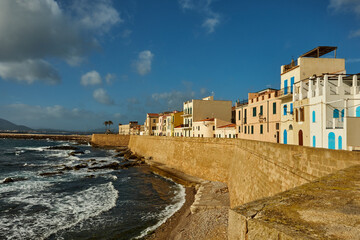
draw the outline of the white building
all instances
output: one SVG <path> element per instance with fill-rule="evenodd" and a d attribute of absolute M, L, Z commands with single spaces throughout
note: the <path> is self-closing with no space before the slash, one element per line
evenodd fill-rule
<path fill-rule="evenodd" d="M 294 109 L 294 121 L 307 123 L 310 127 L 309 136 L 311 146 L 333 149 L 339 149 L 350 150 L 359 149 L 360 145 L 360 95 L 359 86 L 360 74 L 356 75 L 338 74 L 326 74 L 319 77 L 314 76 L 294 84 L 295 90 L 293 97 L 293 101 L 301 104 L 296 104 L 297 108 Z M 308 111 L 304 111 L 303 108 L 308 108 Z M 304 112 L 308 113 L 303 116 Z M 300 108 L 302 112 L 300 115 Z M 303 100 L 308 99 L 308 101 Z"/>

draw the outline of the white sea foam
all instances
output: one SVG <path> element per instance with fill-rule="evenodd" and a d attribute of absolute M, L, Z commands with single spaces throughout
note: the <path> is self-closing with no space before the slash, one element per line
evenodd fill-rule
<path fill-rule="evenodd" d="M 179 189 L 176 191 L 176 195 L 174 199 L 176 203 L 168 206 L 161 212 L 157 215 L 162 219 L 159 222 L 152 226 L 147 228 L 141 232 L 139 236 L 138 236 L 133 239 L 138 239 L 142 238 L 148 234 L 149 232 L 153 231 L 161 225 L 176 212 L 182 207 L 185 202 L 185 195 L 186 197 L 185 188 L 181 185 L 176 183 L 176 187 Z M 155 216 L 151 216 L 149 217 L 153 217 Z"/>
<path fill-rule="evenodd" d="M 91 153 L 91 151 L 89 150 L 85 150 L 84 153 L 87 154 Z"/>
<path fill-rule="evenodd" d="M 22 194 L 15 197 L 9 198 L 9 200 L 34 206 L 42 206 L 48 208 L 47 210 L 38 212 L 31 215 L 17 215 L 17 217 L 12 217 L 0 216 L 0 236 L 5 236 L 9 239 L 43 239 L 59 231 L 73 226 L 84 220 L 91 218 L 111 209 L 116 205 L 116 201 L 118 197 L 118 192 L 114 187 L 110 181 L 109 183 L 91 187 L 72 195 L 66 195 L 63 193 L 51 193 L 27 194 Z"/>

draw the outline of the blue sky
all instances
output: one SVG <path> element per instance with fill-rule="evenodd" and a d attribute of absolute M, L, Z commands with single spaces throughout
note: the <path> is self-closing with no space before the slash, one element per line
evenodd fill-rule
<path fill-rule="evenodd" d="M 41 0 L 23 1 L 1 0 L 0 8 L 0 117 L 33 128 L 52 128 L 70 130 L 89 130 L 101 127 L 104 121 L 111 120 L 116 124 L 136 120 L 142 123 L 147 113 L 181 109 L 182 101 L 214 94 L 216 99 L 233 100 L 246 98 L 248 92 L 260 90 L 269 87 L 280 88 L 280 66 L 317 46 L 338 46 L 338 58 L 345 58 L 348 73 L 360 73 L 360 0 L 276 1 L 176 0 L 141 1 L 137 0 L 123 0 L 119 1 L 101 0 L 90 1 L 80 0 Z"/>

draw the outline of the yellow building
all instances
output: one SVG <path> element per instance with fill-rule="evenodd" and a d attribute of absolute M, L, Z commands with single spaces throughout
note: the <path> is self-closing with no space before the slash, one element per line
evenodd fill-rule
<path fill-rule="evenodd" d="M 295 61 L 294 60 L 289 64 L 281 66 L 281 89 L 278 97 L 281 99 L 281 107 L 280 142 L 286 144 L 295 144 L 304 145 L 304 141 L 308 146 L 309 144 L 310 129 L 305 119 L 307 119 L 305 115 L 309 113 L 307 109 L 308 100 L 298 103 L 294 106 L 293 92 L 298 90 L 294 88 L 294 84 L 295 84 L 314 75 L 321 75 L 324 73 L 345 73 L 345 59 L 340 59 L 336 58 L 336 51 L 337 47 L 320 46 L 320 47 L 315 48 L 302 55 Z M 303 121 L 295 121 L 294 116 L 294 108 L 296 108 L 300 118 L 305 120 Z M 329 56 L 329 54 L 333 52 L 334 52 L 334 56 Z M 301 117 L 299 113 L 303 114 Z M 321 57 L 325 55 L 327 57 Z"/>
<path fill-rule="evenodd" d="M 156 126 L 159 120 L 159 114 L 155 113 L 148 113 L 144 125 L 144 131 L 145 135 L 154 135 L 157 126 Z"/>

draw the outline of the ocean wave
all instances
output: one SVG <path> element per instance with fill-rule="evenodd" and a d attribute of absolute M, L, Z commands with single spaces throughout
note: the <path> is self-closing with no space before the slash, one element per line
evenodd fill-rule
<path fill-rule="evenodd" d="M 26 194 L 22 194 L 8 199 L 14 202 L 19 203 L 32 207 L 43 208 L 47 210 L 37 212 L 30 215 L 26 214 L 18 214 L 16 218 L 6 215 L 0 216 L 0 238 L 15 239 L 44 239 L 61 230 L 69 228 L 77 224 L 82 221 L 98 215 L 115 207 L 118 196 L 118 191 L 114 188 L 113 184 L 110 182 L 88 188 L 75 194 L 67 195 L 64 193 L 55 193 Z"/>
<path fill-rule="evenodd" d="M 185 195 L 186 197 L 185 189 L 182 185 L 175 183 L 177 189 L 175 190 L 176 195 L 174 199 L 175 204 L 169 205 L 162 211 L 158 214 L 155 215 L 151 214 L 144 217 L 148 217 L 152 218 L 156 217 L 162 219 L 159 221 L 154 225 L 147 228 L 140 233 L 140 235 L 132 239 L 140 239 L 147 235 L 149 233 L 153 231 L 161 225 L 166 222 L 167 219 L 169 218 L 182 207 L 185 202 Z"/>

